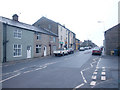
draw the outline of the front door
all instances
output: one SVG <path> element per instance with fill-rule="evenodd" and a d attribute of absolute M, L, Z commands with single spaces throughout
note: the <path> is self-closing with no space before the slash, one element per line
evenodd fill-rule
<path fill-rule="evenodd" d="M 27 58 L 31 58 L 31 46 L 27 46 Z"/>
<path fill-rule="evenodd" d="M 47 54 L 47 49 L 45 45 L 44 47 L 44 56 L 48 55 Z"/>

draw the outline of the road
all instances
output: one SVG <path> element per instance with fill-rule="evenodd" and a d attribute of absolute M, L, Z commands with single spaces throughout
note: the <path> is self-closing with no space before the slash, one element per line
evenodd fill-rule
<path fill-rule="evenodd" d="M 91 50 L 85 50 L 87 51 L 74 52 L 76 53 L 60 57 L 55 57 L 53 56 L 45 58 L 39 59 L 41 58 L 36 58 L 32 60 L 28 61 L 29 60 L 22 62 L 3 65 L 2 72 L 2 79 L 0 82 L 1 83 L 3 88 L 74 88 L 72 89 L 81 88 L 97 88 L 102 87 L 105 85 L 99 86 L 101 85 L 100 83 L 104 81 L 105 83 L 105 80 L 101 81 L 100 78 L 102 72 L 106 71 L 106 72 L 102 74 L 105 74 L 109 76 L 106 78 L 111 80 L 112 77 L 110 73 L 110 70 L 104 66 L 102 66 L 104 62 L 100 62 L 102 61 L 102 56 L 97 56 L 99 55 L 92 56 L 91 54 Z M 98 77 L 95 82 L 93 79 L 95 79 L 95 74 L 97 74 L 96 77 Z M 113 88 L 117 88 L 119 86 L 115 84 Z M 107 77 L 103 77 L 103 79 L 105 78 Z M 116 73 L 115 75 L 117 75 Z M 98 73 L 95 73 L 96 72 Z"/>

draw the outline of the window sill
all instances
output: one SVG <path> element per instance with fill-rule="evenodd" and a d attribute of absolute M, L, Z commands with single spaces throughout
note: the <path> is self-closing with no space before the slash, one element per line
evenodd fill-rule
<path fill-rule="evenodd" d="M 18 56 L 12 56 L 15 57 L 22 57 L 22 55 Z"/>

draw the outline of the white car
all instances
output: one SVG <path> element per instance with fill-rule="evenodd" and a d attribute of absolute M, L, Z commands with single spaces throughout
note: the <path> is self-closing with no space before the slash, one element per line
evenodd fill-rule
<path fill-rule="evenodd" d="M 53 51 L 53 53 L 55 56 L 59 56 L 57 55 L 62 56 L 69 54 L 68 53 L 68 51 L 64 48 L 65 49 L 60 49 Z"/>
<path fill-rule="evenodd" d="M 80 47 L 79 50 L 80 51 L 84 51 L 86 49 L 84 47 Z"/>

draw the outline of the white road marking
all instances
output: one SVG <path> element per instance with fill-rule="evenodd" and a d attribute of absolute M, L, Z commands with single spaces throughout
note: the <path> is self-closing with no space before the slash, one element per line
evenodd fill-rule
<path fill-rule="evenodd" d="M 97 74 L 97 72 L 92 73 L 95 74 Z"/>
<path fill-rule="evenodd" d="M 102 69 L 105 69 L 105 67 L 102 67 Z"/>
<path fill-rule="evenodd" d="M 97 70 L 99 69 L 95 69 L 95 72 L 99 71 Z"/>
<path fill-rule="evenodd" d="M 101 59 L 102 58 L 100 58 L 97 64 L 97 68 L 96 66 L 97 69 L 99 62 L 100 64 Z"/>
<path fill-rule="evenodd" d="M 74 90 L 83 86 L 85 84 L 83 83 L 81 84 L 77 86 L 76 86 Z"/>
<path fill-rule="evenodd" d="M 22 68 L 17 70 L 16 70 L 12 72 L 6 73 L 4 73 L 1 75 L 0 76 L 4 76 L 12 73 L 18 72 L 26 68 Z"/>
<path fill-rule="evenodd" d="M 93 63 L 96 63 L 96 61 L 98 58 L 98 57 L 92 60 L 94 61 L 91 63 L 90 64 L 91 67 L 84 69 L 80 72 L 84 81 L 85 82 L 75 87 L 73 90 L 76 90 L 76 88 L 80 88 L 82 86 L 86 83 L 87 83 L 87 81 L 84 76 L 83 74 L 83 70 L 84 71 L 93 67 Z M 100 58 L 97 64 L 96 71 L 97 71 L 98 67 L 99 69 L 98 65 L 101 59 L 102 58 Z M 91 85 L 95 85 L 96 84 L 95 80 L 94 82 L 91 82 Z M 94 79 L 97 78 L 95 75 Z"/>
<path fill-rule="evenodd" d="M 107 74 L 105 72 L 101 72 L 102 76 L 103 75 Z"/>
<path fill-rule="evenodd" d="M 92 79 L 96 79 L 97 78 L 94 74 L 92 77 Z"/>
<path fill-rule="evenodd" d="M 82 70 L 81 73 L 83 79 L 86 84 L 87 82 L 84 76 Z"/>
<path fill-rule="evenodd" d="M 34 70 L 39 70 L 43 68 L 38 68 Z"/>
<path fill-rule="evenodd" d="M 33 71 L 35 70 L 32 70 L 23 72 L 24 73 L 28 73 Z"/>
<path fill-rule="evenodd" d="M 17 76 L 21 74 L 22 73 L 19 73 L 15 75 L 5 79 L 0 81 L 0 83 L 1 83 L 8 80 Z"/>
<path fill-rule="evenodd" d="M 106 80 L 106 76 L 101 76 L 101 80 Z"/>
<path fill-rule="evenodd" d="M 93 86 L 96 84 L 96 81 L 93 81 L 89 84 Z"/>

